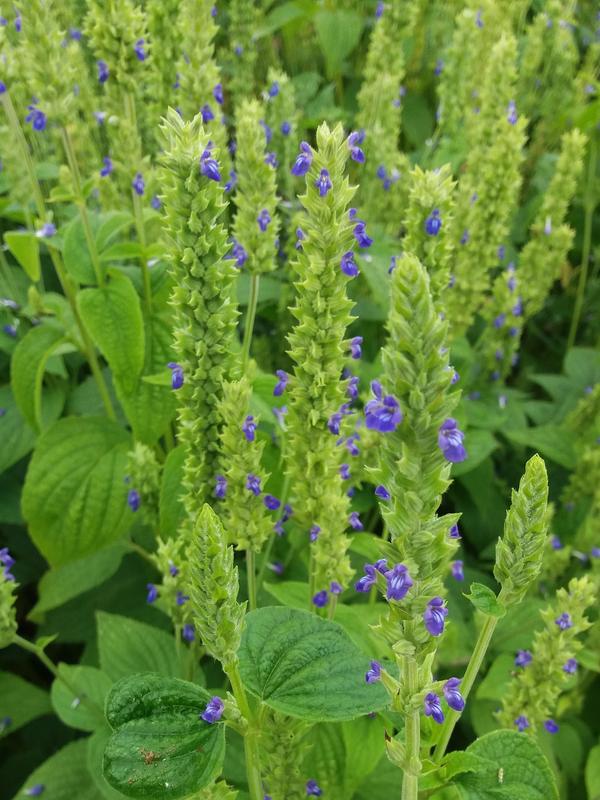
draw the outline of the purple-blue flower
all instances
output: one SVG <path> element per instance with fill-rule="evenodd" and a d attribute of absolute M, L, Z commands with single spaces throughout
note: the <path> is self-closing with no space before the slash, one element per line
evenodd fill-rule
<path fill-rule="evenodd" d="M 423 615 L 424 624 L 429 633 L 433 636 L 439 636 L 444 632 L 445 618 L 448 614 L 448 609 L 444 606 L 444 602 L 443 598 L 436 596 L 429 601 Z"/>
<path fill-rule="evenodd" d="M 383 485 L 379 484 L 375 489 L 375 496 L 379 499 L 383 501 L 390 500 L 391 496 L 387 489 Z"/>
<path fill-rule="evenodd" d="M 356 336 L 351 339 L 349 345 L 351 356 L 351 358 L 356 360 L 360 359 L 362 355 L 362 351 L 361 346 L 363 342 L 363 336 Z"/>
<path fill-rule="evenodd" d="M 377 571 L 375 566 L 371 564 L 365 564 L 364 569 L 365 575 L 358 580 L 355 584 L 355 590 L 362 593 L 367 593 L 374 584 L 375 586 L 377 575 Z"/>
<path fill-rule="evenodd" d="M 366 224 L 362 221 L 358 220 L 356 224 L 353 229 L 353 233 L 358 244 L 359 248 L 366 248 L 370 247 L 373 242 L 372 238 L 369 237 L 366 232 Z"/>
<path fill-rule="evenodd" d="M 306 786 L 306 796 L 322 796 L 322 791 L 315 780 L 312 779 L 307 781 Z"/>
<path fill-rule="evenodd" d="M 147 587 L 147 592 L 146 603 L 150 604 L 154 603 L 158 597 L 158 590 L 156 586 L 152 583 L 148 583 L 146 589 Z"/>
<path fill-rule="evenodd" d="M 261 492 L 261 479 L 257 476 L 253 474 L 247 474 L 246 489 L 248 490 L 256 496 L 259 496 Z"/>
<path fill-rule="evenodd" d="M 456 420 L 452 418 L 447 418 L 438 431 L 438 445 L 446 459 L 453 463 L 463 462 L 467 457 L 467 452 L 463 444 L 464 437 L 464 433 L 458 428 Z"/>
<path fill-rule="evenodd" d="M 100 171 L 100 177 L 107 177 L 113 172 L 114 168 L 113 162 L 110 157 L 107 156 L 103 158 L 103 166 Z"/>
<path fill-rule="evenodd" d="M 442 224 L 440 217 L 439 209 L 435 208 L 431 213 L 426 219 L 424 225 L 426 233 L 431 236 L 436 236 L 439 232 L 441 228 Z"/>
<path fill-rule="evenodd" d="M 281 132 L 284 136 L 288 136 L 291 131 L 291 125 L 288 121 L 284 121 L 281 125 L 280 128 Z"/>
<path fill-rule="evenodd" d="M 291 170 L 291 173 L 296 176 L 303 176 L 308 172 L 312 163 L 313 155 L 312 149 L 308 143 L 303 140 L 300 145 L 300 152 Z"/>
<path fill-rule="evenodd" d="M 343 463 L 339 468 L 339 473 L 342 480 L 349 480 L 351 476 L 350 473 L 350 469 L 349 464 L 345 463 Z"/>
<path fill-rule="evenodd" d="M 352 132 L 349 136 L 347 142 L 350 152 L 350 157 L 358 163 L 365 163 L 365 154 L 359 145 L 364 141 L 365 135 L 364 130 L 359 132 Z"/>
<path fill-rule="evenodd" d="M 217 182 L 221 179 L 218 162 L 211 156 L 211 148 L 209 145 L 203 152 L 200 158 L 200 173 L 209 179 Z"/>
<path fill-rule="evenodd" d="M 263 502 L 267 509 L 272 510 L 276 510 L 281 506 L 281 502 L 278 498 L 271 494 L 266 494 L 263 499 Z"/>
<path fill-rule="evenodd" d="M 402 564 L 397 564 L 392 568 L 384 573 L 387 583 L 387 587 L 386 596 L 388 600 L 392 600 L 401 601 L 406 595 L 413 583 L 406 566 Z"/>
<path fill-rule="evenodd" d="M 214 496 L 218 499 L 224 499 L 226 495 L 227 485 L 227 480 L 225 476 L 221 475 L 217 475 L 215 482 Z"/>
<path fill-rule="evenodd" d="M 256 424 L 252 415 L 248 415 L 245 420 L 242 426 L 242 430 L 244 434 L 247 441 L 251 442 L 255 440 Z"/>
<path fill-rule="evenodd" d="M 202 122 L 205 124 L 214 119 L 215 117 L 210 104 L 206 103 L 201 107 L 200 112 L 202 118 Z"/>
<path fill-rule="evenodd" d="M 514 722 L 519 732 L 523 732 L 530 727 L 529 722 L 526 716 L 521 715 L 515 719 Z"/>
<path fill-rule="evenodd" d="M 431 691 L 425 696 L 424 703 L 424 712 L 425 716 L 431 716 L 436 723 L 441 724 L 444 722 L 444 714 L 441 705 L 439 696 Z"/>
<path fill-rule="evenodd" d="M 341 584 L 337 581 L 333 580 L 330 584 L 330 593 L 334 595 L 338 595 L 342 594 L 343 590 L 343 588 Z"/>
<path fill-rule="evenodd" d="M 315 542 L 316 541 L 321 530 L 320 526 L 319 526 L 315 524 L 311 526 L 309 533 L 309 538 L 311 542 Z"/>
<path fill-rule="evenodd" d="M 528 650 L 519 650 L 516 655 L 514 661 L 515 666 L 524 668 L 530 664 L 532 660 L 532 653 Z"/>
<path fill-rule="evenodd" d="M 456 560 L 451 563 L 451 573 L 453 578 L 458 581 L 464 581 L 463 560 Z"/>
<path fill-rule="evenodd" d="M 171 385 L 173 390 L 178 390 L 183 386 L 184 382 L 184 376 L 183 367 L 179 364 L 175 362 L 170 362 L 166 365 L 172 371 L 171 380 Z"/>
<path fill-rule="evenodd" d="M 182 637 L 185 641 L 190 642 L 194 641 L 195 637 L 195 632 L 194 625 L 188 623 L 183 625 L 182 632 Z"/>
<path fill-rule="evenodd" d="M 279 93 L 279 85 L 277 81 L 274 81 L 268 90 L 268 96 L 272 98 L 278 95 Z"/>
<path fill-rule="evenodd" d="M 356 277 L 359 273 L 359 269 L 357 265 L 354 260 L 354 254 L 352 251 L 348 251 L 343 254 L 340 263 L 340 267 L 342 272 L 346 275 L 350 277 Z"/>
<path fill-rule="evenodd" d="M 145 39 L 141 38 L 136 41 L 134 48 L 135 54 L 139 61 L 144 61 L 146 58 L 146 53 L 144 48 L 145 44 Z"/>
<path fill-rule="evenodd" d="M 135 192 L 138 196 L 143 196 L 145 189 L 145 183 L 142 174 L 138 172 L 132 182 L 132 187 Z"/>
<path fill-rule="evenodd" d="M 371 661 L 369 670 L 365 673 L 365 680 L 367 684 L 377 683 L 381 678 L 381 666 L 379 662 L 375 661 Z"/>
<path fill-rule="evenodd" d="M 215 100 L 219 105 L 223 105 L 224 100 L 222 84 L 218 82 L 213 89 L 213 96 Z"/>
<path fill-rule="evenodd" d="M 234 241 L 232 248 L 230 252 L 225 258 L 229 260 L 235 260 L 235 267 L 241 269 L 248 258 L 247 252 L 243 246 L 237 241 Z"/>
<path fill-rule="evenodd" d="M 351 527 L 355 530 L 360 530 L 358 531 L 365 529 L 360 519 L 358 512 L 352 512 L 349 516 L 349 523 Z"/>
<path fill-rule="evenodd" d="M 570 615 L 566 612 L 564 612 L 555 620 L 555 624 L 562 630 L 566 630 L 572 627 L 573 623 Z"/>
<path fill-rule="evenodd" d="M 507 120 L 511 125 L 515 125 L 518 119 L 516 108 L 516 104 L 514 100 L 510 100 L 508 104 L 507 111 Z"/>
<path fill-rule="evenodd" d="M 278 381 L 273 391 L 273 396 L 281 396 L 285 390 L 287 385 L 289 381 L 289 375 L 283 370 L 276 370 L 275 374 L 278 379 Z"/>
<path fill-rule="evenodd" d="M 106 82 L 109 78 L 110 72 L 108 65 L 104 60 L 100 59 L 97 63 L 98 80 L 101 84 Z"/>
<path fill-rule="evenodd" d="M 329 598 L 327 590 L 322 590 L 313 595 L 312 602 L 316 607 L 321 608 L 325 607 L 328 604 Z"/>
<path fill-rule="evenodd" d="M 346 390 L 346 395 L 352 399 L 357 399 L 358 395 L 359 376 L 350 376 Z"/>
<path fill-rule="evenodd" d="M 47 122 L 46 116 L 44 112 L 37 108 L 37 101 L 31 104 L 27 107 L 29 112 L 25 118 L 25 122 L 31 124 L 33 130 L 40 132 L 45 130 Z"/>
<path fill-rule="evenodd" d="M 207 704 L 205 709 L 201 715 L 201 719 L 210 724 L 214 724 L 220 720 L 223 714 L 224 708 L 223 700 L 217 696 L 213 696 Z"/>
<path fill-rule="evenodd" d="M 465 701 L 458 688 L 460 686 L 461 680 L 453 676 L 452 678 L 448 679 L 443 686 L 443 690 L 444 696 L 450 708 L 460 713 L 464 709 Z"/>
<path fill-rule="evenodd" d="M 14 338 L 17 336 L 17 329 L 15 325 L 7 323 L 3 327 L 3 332 L 8 335 Z"/>
<path fill-rule="evenodd" d="M 139 492 L 135 489 L 131 488 L 128 493 L 127 500 L 128 505 L 132 512 L 136 512 L 139 508 L 141 503 L 141 498 Z"/>
<path fill-rule="evenodd" d="M 38 783 L 29 788 L 25 789 L 24 794 L 31 797 L 37 797 L 43 794 L 45 790 L 45 784 Z"/>
<path fill-rule="evenodd" d="M 151 202 L 150 204 L 153 209 L 157 211 L 161 210 L 162 204 L 162 203 L 160 199 L 157 195 L 155 195 L 151 198 Z"/>
<path fill-rule="evenodd" d="M 559 729 L 559 726 L 553 719 L 549 719 L 544 722 L 544 727 L 547 732 L 551 734 L 557 733 Z"/>
<path fill-rule="evenodd" d="M 327 426 L 330 432 L 335 435 L 339 435 L 340 431 L 340 426 L 342 419 L 342 415 L 340 412 L 336 412 L 331 415 L 327 423 Z"/>
<path fill-rule="evenodd" d="M 268 226 L 271 221 L 271 217 L 267 209 L 262 209 L 257 218 L 258 225 L 261 232 L 265 232 Z"/>
<path fill-rule="evenodd" d="M 403 415 L 400 409 L 398 401 L 391 395 L 383 396 L 381 384 L 377 381 L 372 381 L 370 386 L 375 398 L 369 401 L 365 407 L 365 415 L 366 427 L 372 430 L 376 430 L 382 433 L 393 432 L 402 421 Z"/>
<path fill-rule="evenodd" d="M 578 664 L 577 660 L 574 658 L 569 658 L 563 666 L 563 671 L 568 674 L 574 674 L 577 672 Z"/>
<path fill-rule="evenodd" d="M 56 226 L 53 223 L 47 222 L 40 229 L 36 231 L 36 236 L 39 238 L 51 238 L 56 234 L 57 230 Z"/>
<path fill-rule="evenodd" d="M 188 595 L 184 595 L 182 591 L 178 590 L 176 594 L 176 605 L 180 607 L 184 605 L 189 600 L 189 596 Z"/>
<path fill-rule="evenodd" d="M 551 538 L 551 546 L 553 550 L 559 550 L 563 549 L 564 546 L 561 541 L 559 537 L 555 535 L 554 534 Z"/>
<path fill-rule="evenodd" d="M 332 183 L 330 179 L 330 175 L 328 169 L 322 168 L 319 176 L 314 183 L 315 187 L 319 190 L 319 195 L 324 198 L 332 187 Z"/>
<path fill-rule="evenodd" d="M 268 165 L 276 169 L 278 165 L 277 157 L 275 152 L 268 152 L 264 158 L 264 162 Z"/>

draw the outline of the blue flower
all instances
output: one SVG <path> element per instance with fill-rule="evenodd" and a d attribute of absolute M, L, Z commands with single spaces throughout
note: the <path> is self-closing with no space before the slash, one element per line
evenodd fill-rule
<path fill-rule="evenodd" d="M 564 612 L 555 620 L 555 624 L 562 630 L 566 630 L 572 627 L 573 623 L 570 615 L 566 612 Z"/>
<path fill-rule="evenodd" d="M 171 577 L 175 577 L 179 574 L 179 570 L 175 564 L 170 560 L 169 563 L 169 573 Z"/>
<path fill-rule="evenodd" d="M 327 423 L 327 426 L 330 432 L 335 435 L 339 435 L 340 431 L 340 426 L 343 416 L 340 412 L 336 412 L 331 415 Z"/>
<path fill-rule="evenodd" d="M 443 687 L 444 696 L 450 708 L 460 713 L 464 709 L 465 701 L 458 688 L 461 682 L 459 678 L 454 677 L 447 680 Z"/>
<path fill-rule="evenodd" d="M 447 418 L 438 431 L 438 445 L 446 459 L 453 463 L 463 462 L 467 457 L 467 452 L 463 444 L 464 434 L 458 427 L 456 421 L 452 418 Z"/>
<path fill-rule="evenodd" d="M 375 496 L 379 499 L 383 501 L 390 500 L 391 496 L 387 489 L 382 485 L 378 485 L 375 489 Z"/>
<path fill-rule="evenodd" d="M 145 183 L 142 174 L 138 172 L 132 182 L 132 187 L 134 191 L 138 196 L 143 196 L 145 189 Z"/>
<path fill-rule="evenodd" d="M 282 134 L 287 137 L 291 131 L 291 125 L 288 121 L 284 121 L 281 125 L 280 129 Z"/>
<path fill-rule="evenodd" d="M 319 177 L 315 180 L 314 185 L 319 191 L 319 195 L 324 198 L 332 187 L 332 184 L 329 173 L 326 168 L 321 169 Z"/>
<path fill-rule="evenodd" d="M 340 267 L 342 272 L 349 277 L 356 277 L 359 273 L 359 269 L 357 265 L 354 260 L 354 253 L 351 251 L 347 251 L 342 257 L 340 263 Z"/>
<path fill-rule="evenodd" d="M 318 785 L 316 781 L 311 779 L 311 780 L 307 781 L 306 786 L 306 796 L 322 796 L 322 790 Z"/>
<path fill-rule="evenodd" d="M 258 225 L 261 231 L 261 232 L 265 232 L 268 226 L 271 221 L 271 217 L 267 209 L 262 209 L 257 218 Z"/>
<path fill-rule="evenodd" d="M 245 420 L 242 426 L 242 430 L 244 434 L 247 441 L 251 442 L 255 440 L 256 424 L 252 415 L 248 415 Z"/>
<path fill-rule="evenodd" d="M 45 790 L 44 784 L 38 783 L 24 790 L 24 794 L 31 797 L 37 797 L 43 794 Z"/>
<path fill-rule="evenodd" d="M 110 157 L 107 156 L 103 158 L 103 166 L 100 171 L 100 177 L 108 177 L 114 170 L 114 166 L 112 161 Z"/>
<path fill-rule="evenodd" d="M 544 727 L 547 732 L 551 734 L 557 733 L 559 729 L 559 726 L 553 719 L 549 719 L 544 722 Z"/>
<path fill-rule="evenodd" d="M 362 354 L 361 346 L 363 342 L 363 336 L 356 336 L 351 339 L 349 345 L 351 354 L 351 358 L 357 360 L 361 358 Z"/>
<path fill-rule="evenodd" d="M 352 512 L 349 517 L 349 523 L 351 527 L 355 530 L 360 530 L 358 531 L 365 529 L 360 519 L 358 512 Z"/>
<path fill-rule="evenodd" d="M 320 526 L 319 526 L 315 524 L 311 526 L 309 533 L 309 538 L 311 542 L 315 542 L 316 541 L 321 530 Z"/>
<path fill-rule="evenodd" d="M 281 501 L 276 497 L 270 494 L 266 494 L 263 499 L 263 502 L 267 509 L 272 510 L 277 510 L 281 505 Z"/>
<path fill-rule="evenodd" d="M 433 636 L 439 636 L 444 632 L 445 618 L 448 614 L 448 609 L 444 606 L 444 602 L 443 598 L 436 596 L 429 601 L 423 615 L 425 626 L 429 633 Z"/>
<path fill-rule="evenodd" d="M 289 381 L 289 375 L 285 371 L 281 370 L 276 370 L 276 374 L 278 381 L 273 391 L 273 396 L 281 396 L 285 390 L 287 385 Z"/>
<path fill-rule="evenodd" d="M 358 396 L 359 376 L 350 376 L 346 390 L 346 395 L 352 399 L 356 399 Z"/>
<path fill-rule="evenodd" d="M 179 364 L 175 362 L 170 362 L 166 365 L 172 371 L 171 380 L 171 385 L 173 390 L 178 390 L 183 386 L 184 382 L 184 376 L 183 367 Z"/>
<path fill-rule="evenodd" d="M 468 229 L 465 229 L 461 237 L 460 242 L 461 245 L 466 245 L 468 242 L 470 237 Z"/>
<path fill-rule="evenodd" d="M 261 485 L 259 477 L 253 474 L 247 474 L 246 489 L 256 496 L 259 496 L 261 493 Z"/>
<path fill-rule="evenodd" d="M 431 213 L 425 220 L 425 231 L 428 235 L 432 236 L 436 236 L 439 232 L 441 228 L 442 224 L 440 217 L 439 209 L 435 208 Z"/>
<path fill-rule="evenodd" d="M 129 490 L 127 498 L 127 502 L 132 512 L 136 512 L 139 508 L 141 503 L 141 498 L 139 492 L 133 488 Z"/>
<path fill-rule="evenodd" d="M 343 463 L 339 468 L 339 473 L 342 480 L 349 480 L 351 477 L 349 464 L 345 463 Z"/>
<path fill-rule="evenodd" d="M 386 596 L 388 600 L 393 600 L 400 601 L 405 597 L 413 583 L 406 566 L 402 564 L 397 564 L 391 569 L 384 573 L 387 583 L 387 587 Z"/>
<path fill-rule="evenodd" d="M 370 247 L 373 241 L 366 233 L 366 226 L 364 222 L 359 220 L 354 227 L 353 233 L 358 244 L 360 248 L 366 248 Z"/>
<path fill-rule="evenodd" d="M 380 681 L 381 677 L 381 666 L 379 662 L 375 661 L 371 661 L 369 670 L 365 673 L 365 680 L 367 684 L 371 684 Z"/>
<path fill-rule="evenodd" d="M 365 575 L 358 580 L 355 584 L 355 590 L 362 593 L 367 593 L 376 582 L 378 571 L 374 565 L 370 564 L 365 564 L 364 569 Z"/>
<path fill-rule="evenodd" d="M 231 251 L 225 258 L 229 260 L 234 260 L 236 268 L 242 268 L 244 264 L 248 259 L 248 254 L 244 247 L 238 242 L 234 240 L 234 243 Z"/>
<path fill-rule="evenodd" d="M 203 105 L 200 111 L 202 118 L 202 122 L 205 124 L 214 119 L 215 117 L 210 105 L 208 103 Z"/>
<path fill-rule="evenodd" d="M 100 59 L 97 63 L 98 80 L 101 84 L 106 82 L 109 78 L 110 72 L 108 65 L 105 61 Z"/>
<path fill-rule="evenodd" d="M 40 229 L 36 231 L 36 237 L 41 238 L 50 238 L 54 236 L 57 231 L 56 226 L 52 223 L 48 222 L 43 225 Z"/>
<path fill-rule="evenodd" d="M 358 132 L 352 132 L 349 136 L 347 142 L 350 152 L 351 158 L 358 163 L 365 163 L 365 154 L 359 145 L 364 141 L 365 135 L 364 129 Z"/>
<path fill-rule="evenodd" d="M 530 727 L 529 721 L 526 716 L 521 715 L 515 719 L 514 722 L 519 732 L 523 732 Z"/>
<path fill-rule="evenodd" d="M 154 195 L 151 200 L 151 206 L 154 210 L 158 211 L 162 208 L 162 203 L 160 199 L 157 195 Z"/>
<path fill-rule="evenodd" d="M 183 625 L 182 632 L 182 637 L 185 641 L 190 642 L 194 641 L 195 637 L 195 632 L 194 625 L 189 623 Z"/>
<path fill-rule="evenodd" d="M 146 603 L 150 604 L 154 603 L 158 597 L 158 590 L 156 586 L 152 583 L 148 583 L 146 589 L 147 587 L 147 594 Z"/>
<path fill-rule="evenodd" d="M 237 184 L 237 174 L 234 170 L 230 170 L 229 175 L 229 180 L 225 183 L 224 188 L 224 192 L 230 192 Z"/>
<path fill-rule="evenodd" d="M 17 335 L 17 331 L 16 326 L 8 323 L 3 326 L 3 332 L 14 339 Z"/>
<path fill-rule="evenodd" d="M 276 418 L 278 423 L 281 427 L 281 428 L 285 430 L 285 416 L 289 410 L 285 405 L 281 407 L 273 407 L 272 411 Z"/>
<path fill-rule="evenodd" d="M 134 48 L 135 53 L 138 60 L 143 62 L 146 58 L 146 53 L 144 49 L 145 43 L 145 39 L 141 38 L 136 41 Z"/>
<path fill-rule="evenodd" d="M 308 143 L 303 140 L 300 145 L 300 152 L 291 170 L 291 173 L 296 176 L 303 176 L 308 172 L 312 163 L 313 155 L 312 149 Z"/>
<path fill-rule="evenodd" d="M 180 607 L 184 605 L 189 600 L 189 596 L 188 595 L 184 595 L 182 591 L 178 590 L 176 594 L 176 605 Z"/>
<path fill-rule="evenodd" d="M 264 120 L 260 120 L 259 123 L 263 129 L 267 145 L 271 142 L 272 138 L 272 131 L 269 125 Z"/>
<path fill-rule="evenodd" d="M 211 142 L 209 144 L 200 157 L 200 168 L 201 174 L 210 179 L 218 182 L 221 178 L 217 161 L 211 156 Z"/>
<path fill-rule="evenodd" d="M 451 563 L 451 570 L 452 576 L 455 580 L 460 581 L 464 581 L 463 560 L 456 560 Z"/>
<path fill-rule="evenodd" d="M 31 124 L 33 130 L 40 132 L 46 130 L 47 119 L 44 112 L 37 108 L 37 101 L 35 101 L 27 107 L 29 112 L 25 118 L 25 122 Z"/>
<path fill-rule="evenodd" d="M 268 90 L 268 94 L 270 98 L 276 97 L 279 93 L 279 85 L 277 81 L 274 81 L 272 85 L 270 86 Z"/>
<path fill-rule="evenodd" d="M 437 724 L 442 724 L 444 721 L 444 714 L 441 707 L 440 699 L 437 694 L 430 692 L 425 696 L 424 703 L 424 714 L 427 716 L 431 716 Z"/>
<path fill-rule="evenodd" d="M 568 674 L 574 674 L 577 672 L 578 664 L 577 660 L 574 658 L 569 658 L 563 666 L 563 671 Z"/>
<path fill-rule="evenodd" d="M 224 100 L 222 84 L 218 82 L 213 89 L 213 96 L 215 100 L 219 105 L 223 105 Z"/>
<path fill-rule="evenodd" d="M 369 401 L 365 407 L 365 415 L 366 427 L 372 430 L 376 430 L 383 433 L 393 432 L 401 422 L 403 418 L 398 401 L 391 395 L 383 396 L 381 384 L 377 381 L 371 381 L 371 388 L 375 398 Z"/>
<path fill-rule="evenodd" d="M 516 655 L 514 661 L 515 666 L 520 667 L 525 667 L 529 665 L 532 661 L 533 657 L 530 651 L 526 650 L 519 650 Z"/>
<path fill-rule="evenodd" d="M 343 588 L 340 583 L 334 580 L 330 582 L 330 593 L 334 595 L 338 595 L 342 594 L 343 590 Z"/>
<path fill-rule="evenodd" d="M 224 709 L 224 704 L 221 698 L 217 696 L 213 696 L 207 704 L 205 709 L 201 715 L 201 719 L 210 724 L 213 724 L 219 721 L 222 717 Z"/>
<path fill-rule="evenodd" d="M 227 485 L 227 479 L 222 475 L 217 475 L 215 483 L 214 496 L 219 499 L 224 499 L 226 495 Z"/>
<path fill-rule="evenodd" d="M 328 604 L 329 598 L 327 590 L 322 590 L 313 595 L 312 602 L 316 607 L 321 608 L 325 607 Z"/>
<path fill-rule="evenodd" d="M 375 13 L 375 17 L 378 19 L 383 15 L 385 8 L 385 3 L 381 0 L 379 1 L 377 5 Z"/>
<path fill-rule="evenodd" d="M 273 168 L 277 168 L 278 164 L 277 159 L 275 152 L 270 152 L 265 155 L 264 161 L 265 163 Z"/>
<path fill-rule="evenodd" d="M 518 119 L 516 108 L 516 104 L 514 100 L 510 100 L 507 109 L 507 120 L 511 125 L 515 125 Z"/>

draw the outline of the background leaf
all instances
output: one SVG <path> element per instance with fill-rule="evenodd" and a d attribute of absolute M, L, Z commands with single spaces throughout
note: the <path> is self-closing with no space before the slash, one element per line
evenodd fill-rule
<path fill-rule="evenodd" d="M 50 697 L 47 692 L 11 672 L 0 672 L 0 738 L 7 736 L 37 717 L 51 713 Z"/>

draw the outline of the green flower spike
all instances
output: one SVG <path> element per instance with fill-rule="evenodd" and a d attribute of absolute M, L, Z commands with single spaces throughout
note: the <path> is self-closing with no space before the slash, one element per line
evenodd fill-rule
<path fill-rule="evenodd" d="M 218 221 L 226 208 L 222 186 L 215 178 L 218 174 L 217 150 L 208 148 L 209 139 L 203 128 L 199 114 L 192 122 L 184 123 L 175 111 L 170 110 L 162 126 L 165 143 L 163 178 L 166 231 L 175 286 L 171 301 L 175 311 L 175 348 L 177 361 L 183 372 L 183 384 L 180 389 L 179 436 L 187 452 L 184 471 L 185 503 L 188 512 L 193 519 L 204 501 L 212 494 L 219 468 L 219 436 L 221 428 L 220 410 L 223 397 L 223 383 L 230 373 L 237 315 L 234 293 L 235 267 L 225 256 L 229 248 L 226 228 Z"/>
<path fill-rule="evenodd" d="M 257 57 L 257 43 L 254 38 L 256 32 L 263 13 L 259 5 L 252 0 L 229 0 L 228 5 L 229 24 L 228 39 L 228 52 L 229 69 L 231 76 L 228 86 L 232 97 L 232 107 L 238 109 L 242 100 L 254 94 L 255 80 L 254 74 Z"/>
<path fill-rule="evenodd" d="M 281 195 L 289 200 L 295 199 L 294 186 L 294 180 L 289 168 L 294 160 L 299 138 L 298 125 L 300 116 L 296 107 L 294 87 L 288 76 L 282 71 L 270 68 L 267 75 L 268 99 L 266 110 L 266 121 L 272 133 L 272 141 L 267 147 L 276 154 L 278 165 L 278 183 Z"/>
<path fill-rule="evenodd" d="M 16 610 L 15 606 L 16 598 L 15 592 L 19 585 L 14 580 L 6 576 L 10 574 L 8 567 L 0 567 L 0 649 L 7 647 L 12 644 L 17 631 Z"/>
<path fill-rule="evenodd" d="M 145 444 L 136 442 L 132 451 L 128 455 L 127 473 L 129 480 L 127 484 L 138 492 L 140 499 L 139 512 L 144 522 L 153 528 L 157 528 L 161 474 L 161 467 L 153 450 Z"/>
<path fill-rule="evenodd" d="M 293 267 L 296 274 L 296 302 L 291 312 L 298 322 L 289 335 L 290 355 L 295 365 L 294 376 L 289 385 L 288 442 L 286 462 L 295 517 L 306 528 L 306 535 L 315 524 L 320 530 L 312 546 L 311 586 L 322 591 L 333 579 L 346 586 L 352 574 L 347 554 L 348 539 L 344 532 L 348 525 L 349 503 L 338 471 L 346 450 L 337 445 L 337 435 L 328 430 L 328 422 L 346 401 L 346 383 L 341 380 L 341 374 L 347 362 L 346 331 L 353 318 L 350 313 L 352 303 L 347 297 L 346 286 L 350 278 L 342 270 L 342 259 L 352 255 L 354 221 L 349 219 L 348 208 L 355 191 L 344 172 L 350 150 L 340 124 L 331 131 L 325 123 L 317 129 L 317 151 L 310 150 L 310 167 L 306 175 L 306 193 L 299 198 L 307 213 L 301 227 L 305 237 Z M 328 175 L 332 187 L 322 196 L 316 184 Z"/>

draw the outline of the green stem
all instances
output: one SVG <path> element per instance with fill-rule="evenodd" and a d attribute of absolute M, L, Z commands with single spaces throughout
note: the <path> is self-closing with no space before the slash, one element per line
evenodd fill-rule
<path fill-rule="evenodd" d="M 126 543 L 128 547 L 131 551 L 136 553 L 153 566 L 156 566 L 154 559 L 150 552 L 137 543 L 131 540 Z"/>
<path fill-rule="evenodd" d="M 597 154 L 597 140 L 594 134 L 590 142 L 586 191 L 584 206 L 585 208 L 582 259 L 575 303 L 567 344 L 567 350 L 574 346 L 584 301 L 588 272 L 592 238 L 592 225 L 595 206 L 594 185 L 596 172 Z"/>
<path fill-rule="evenodd" d="M 498 617 L 486 616 L 485 621 L 479 635 L 460 686 L 461 695 L 466 700 L 478 674 L 498 621 Z M 455 726 L 460 717 L 460 713 L 450 709 L 440 731 L 440 736 L 433 755 L 433 761 L 439 763 L 444 755 Z"/>
<path fill-rule="evenodd" d="M 250 355 L 250 349 L 257 308 L 259 291 L 259 286 L 260 274 L 254 274 L 251 276 L 250 289 L 250 293 L 247 311 L 242 348 L 242 369 L 245 374 L 247 367 Z"/>
<path fill-rule="evenodd" d="M 402 786 L 402 800 L 418 800 L 419 775 L 421 770 L 420 751 L 420 709 L 416 708 L 407 714 L 405 725 L 405 740 L 406 768 L 404 772 Z M 405 658 L 404 664 L 407 692 L 411 698 L 418 692 L 418 673 L 416 661 L 411 658 Z"/>
<path fill-rule="evenodd" d="M 54 663 L 46 654 L 43 649 L 36 644 L 16 634 L 13 639 L 13 643 L 36 656 L 41 663 L 51 672 L 51 674 L 65 686 L 69 692 L 79 699 L 104 723 L 104 714 L 102 708 L 90 698 L 84 695 L 82 696 L 77 688 L 67 679 L 63 675 Z"/>
<path fill-rule="evenodd" d="M 92 230 L 85 198 L 82 189 L 81 178 L 74 148 L 71 137 L 66 127 L 61 129 L 65 153 L 71 173 L 76 199 L 76 204 L 79 210 L 90 257 L 92 262 L 98 286 L 102 288 L 105 282 L 94 235 Z"/>
<path fill-rule="evenodd" d="M 265 572 L 268 564 L 277 534 L 273 531 L 270 536 L 260 564 L 257 580 L 257 591 L 261 589 L 264 579 Z M 281 497 L 281 507 L 283 508 L 287 502 L 289 490 L 289 476 L 287 473 L 284 480 L 283 490 Z"/>
<path fill-rule="evenodd" d="M 253 550 L 249 547 L 246 551 L 247 580 L 248 598 L 250 610 L 254 610 L 257 606 L 255 559 L 255 555 Z"/>
<path fill-rule="evenodd" d="M 240 711 L 247 721 L 248 726 L 244 734 L 244 745 L 246 768 L 250 800 L 263 800 L 264 795 L 260 770 L 260 755 L 258 745 L 258 731 L 255 717 L 250 708 L 244 688 L 241 681 L 237 663 L 235 662 L 226 666 L 225 670 L 230 680 L 232 691 Z"/>
<path fill-rule="evenodd" d="M 143 280 L 144 299 L 148 313 L 151 313 L 152 307 L 152 293 L 150 272 L 145 254 L 146 246 L 145 228 L 143 216 L 143 208 L 140 196 L 134 191 L 132 191 L 132 197 L 136 229 L 139 241 L 142 248 L 142 254 L 140 257 L 140 264 Z"/>

